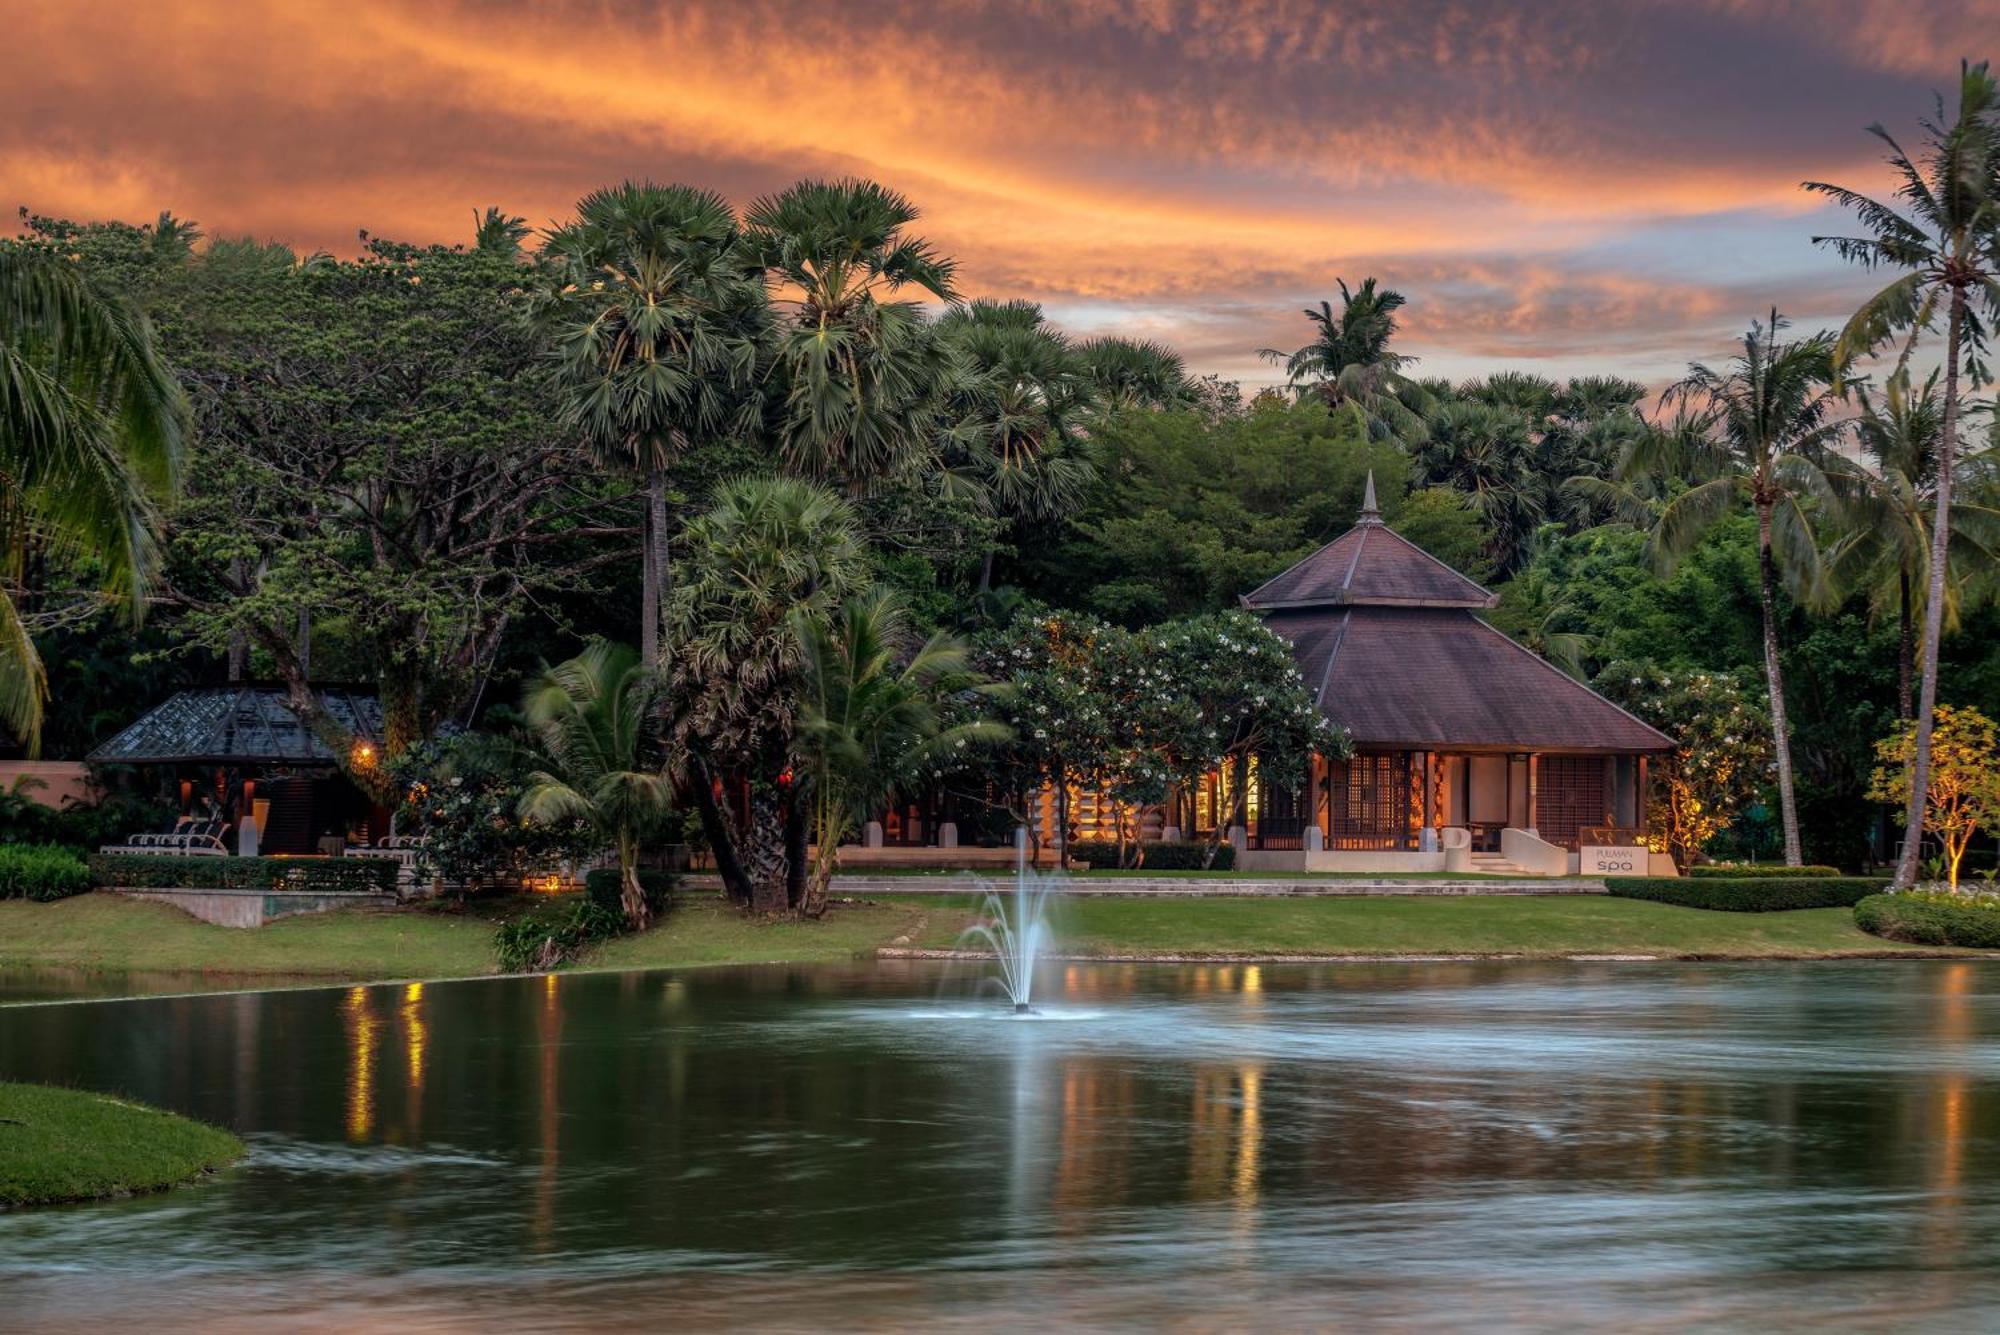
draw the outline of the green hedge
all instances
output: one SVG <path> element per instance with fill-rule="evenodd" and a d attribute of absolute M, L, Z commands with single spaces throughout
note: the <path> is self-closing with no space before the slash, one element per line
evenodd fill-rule
<path fill-rule="evenodd" d="M 90 870 L 85 858 L 70 848 L 52 845 L 0 844 L 0 899 L 23 898 L 40 902 L 48 902 L 86 893 L 92 886 Z"/>
<path fill-rule="evenodd" d="M 109 889 L 200 889 L 394 893 L 397 883 L 398 861 L 376 858 L 246 858 L 99 853 L 89 859 L 89 872 L 94 884 Z"/>
<path fill-rule="evenodd" d="M 1988 949 L 2000 948 L 2000 900 L 1987 897 L 1970 898 L 1925 892 L 1871 894 L 1854 906 L 1855 923 L 1863 930 L 1886 939 L 1918 944 Z"/>
<path fill-rule="evenodd" d="M 607 908 L 587 894 L 561 897 L 535 907 L 501 925 L 496 933 L 495 945 L 500 967 L 507 972 L 547 972 L 572 960 L 589 945 L 618 936 L 624 930 L 624 915 L 615 907 Z"/>
<path fill-rule="evenodd" d="M 1196 842 L 1167 842 L 1149 841 L 1137 846 L 1144 856 L 1140 869 L 1147 871 L 1172 871 L 1201 870 L 1208 851 L 1208 844 Z M 1071 859 L 1085 862 L 1094 870 L 1119 869 L 1117 842 L 1108 840 L 1077 840 L 1069 846 L 1068 854 Z M 1214 860 L 1208 870 L 1231 871 L 1235 864 L 1235 849 L 1226 842 L 1216 848 Z M 1128 858 L 1136 850 L 1129 842 L 1126 849 Z"/>
<path fill-rule="evenodd" d="M 1735 912 L 1762 912 L 1850 906 L 1884 888 L 1888 882 L 1882 878 L 1829 876 L 1753 877 L 1736 878 L 1607 877 L 1604 881 L 1611 895 L 1702 909 Z"/>
<path fill-rule="evenodd" d="M 585 895 L 594 903 L 622 916 L 622 885 L 619 871 L 613 867 L 589 871 L 585 878 Z M 656 916 L 668 909 L 679 879 L 673 872 L 653 869 L 640 869 L 639 880 L 649 911 Z"/>
<path fill-rule="evenodd" d="M 1687 873 L 1690 877 L 1739 879 L 1762 878 L 1835 878 L 1843 875 L 1839 868 L 1826 865 L 1806 865 L 1794 867 L 1781 864 L 1698 864 L 1688 869 Z"/>

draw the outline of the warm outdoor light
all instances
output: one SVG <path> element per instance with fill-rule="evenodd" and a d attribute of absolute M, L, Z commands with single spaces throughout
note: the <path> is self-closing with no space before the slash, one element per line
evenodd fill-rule
<path fill-rule="evenodd" d="M 363 741 L 356 744 L 353 751 L 353 759 L 356 766 L 362 768 L 372 767 L 375 760 L 375 749 L 371 743 Z"/>

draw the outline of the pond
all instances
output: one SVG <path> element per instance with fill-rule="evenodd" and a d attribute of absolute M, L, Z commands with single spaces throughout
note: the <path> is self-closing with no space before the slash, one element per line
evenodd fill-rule
<path fill-rule="evenodd" d="M 1017 1020 L 926 965 L 774 967 L 228 994 L 0 1008 L 0 1074 L 122 1092 L 238 1129 L 253 1146 L 247 1163 L 210 1183 L 154 1197 L 0 1216 L 0 1305 L 10 1325 L 348 1328 L 379 1324 L 839 1326 L 1068 1323 L 1593 1325 L 1986 1324 L 2000 1279 L 2000 975 L 1974 963 L 1896 961 L 1794 964 L 1402 964 L 1321 966 L 1056 966 L 1042 1017 Z"/>

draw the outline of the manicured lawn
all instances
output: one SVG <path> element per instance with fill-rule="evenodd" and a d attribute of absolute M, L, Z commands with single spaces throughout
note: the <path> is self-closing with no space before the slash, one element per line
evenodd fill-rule
<path fill-rule="evenodd" d="M 493 924 L 472 917 L 420 912 L 347 911 L 282 919 L 259 929 L 230 929 L 203 923 L 168 905 L 138 901 L 106 893 L 95 893 L 47 904 L 0 900 L 0 968 L 11 965 L 99 970 L 355 980 L 452 977 L 494 972 Z"/>
<path fill-rule="evenodd" d="M 115 1194 L 156 1190 L 175 1185 L 232 1162 L 243 1154 L 244 1144 L 225 1131 L 152 1108 L 94 1093 L 15 1083 L 0 1083 L 0 1207 L 90 1199 Z"/>
<path fill-rule="evenodd" d="M 1107 898 L 1072 899 L 1056 906 L 1059 949 L 1077 954 L 1228 954 L 1497 953 L 1548 956 L 1579 954 L 1641 954 L 1679 956 L 1823 956 L 1900 953 L 1910 949 L 1859 931 L 1848 909 L 1821 909 L 1774 913 L 1724 913 L 1607 897 L 1605 896 L 1428 898 L 1410 897 L 1295 899 L 1192 898 L 1171 900 Z M 949 947 L 957 937 L 956 925 L 940 912 L 919 942 L 926 947 Z"/>
<path fill-rule="evenodd" d="M 815 962 L 853 959 L 906 934 L 914 940 L 936 919 L 959 925 L 966 917 L 965 909 L 941 909 L 935 898 L 834 905 L 820 922 L 748 921 L 718 897 L 690 893 L 658 928 L 637 936 L 620 938 L 598 947 L 585 956 L 580 967 L 588 969 L 623 969 L 752 962 Z"/>

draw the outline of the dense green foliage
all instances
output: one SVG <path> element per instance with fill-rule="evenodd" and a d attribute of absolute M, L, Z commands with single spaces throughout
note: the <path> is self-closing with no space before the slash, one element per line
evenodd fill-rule
<path fill-rule="evenodd" d="M 584 894 L 601 908 L 623 913 L 623 878 L 618 870 L 606 868 L 590 870 L 585 877 Z M 673 872 L 651 869 L 639 869 L 637 874 L 650 914 L 656 917 L 666 912 L 672 903 L 679 879 Z"/>
<path fill-rule="evenodd" d="M 0 899 L 21 898 L 41 902 L 48 902 L 87 892 L 92 887 L 91 870 L 84 857 L 69 848 L 59 846 L 14 844 L 0 844 Z"/>
<path fill-rule="evenodd" d="M 1137 844 L 1136 848 L 1121 850 L 1115 841 L 1097 840 L 1079 840 L 1068 847 L 1067 854 L 1071 859 L 1086 863 L 1093 870 L 1132 868 L 1144 871 L 1172 871 L 1195 870 L 1228 871 L 1234 868 L 1235 850 L 1230 844 L 1214 849 L 1200 843 L 1148 841 Z"/>
<path fill-rule="evenodd" d="M 91 883 L 104 889 L 194 889 L 361 893 L 395 893 L 399 865 L 392 860 L 371 858 L 312 858 L 181 857 L 135 854 L 97 854 L 88 858 Z"/>
<path fill-rule="evenodd" d="M 536 905 L 502 923 L 495 933 L 494 946 L 502 972 L 548 972 L 569 963 L 590 946 L 616 937 L 626 929 L 621 878 L 619 896 L 608 906 L 595 894 L 561 896 Z"/>
<path fill-rule="evenodd" d="M 1836 877 L 1841 874 L 1837 867 L 1822 865 L 1748 864 L 1700 864 L 1688 868 L 1685 874 L 1691 877 L 1700 878 L 1751 879 L 1757 878 Z"/>
<path fill-rule="evenodd" d="M 1612 895 L 1707 910 L 1756 913 L 1850 906 L 1882 889 L 1888 883 L 1882 878 L 1848 877 L 1833 875 L 1674 877 L 1606 877 L 1606 886 Z"/>
<path fill-rule="evenodd" d="M 1873 894 L 1854 904 L 1854 920 L 1863 930 L 1890 940 L 1925 945 L 1989 949 L 2000 948 L 2000 898 L 1990 895 L 1971 896 L 1921 891 Z"/>

